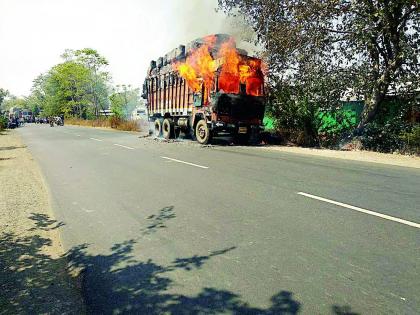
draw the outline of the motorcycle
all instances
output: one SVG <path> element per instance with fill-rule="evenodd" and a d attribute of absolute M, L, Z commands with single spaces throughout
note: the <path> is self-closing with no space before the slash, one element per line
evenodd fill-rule
<path fill-rule="evenodd" d="M 62 117 L 57 117 L 55 121 L 56 125 L 59 126 L 63 126 L 64 124 L 62 119 L 60 118 Z"/>

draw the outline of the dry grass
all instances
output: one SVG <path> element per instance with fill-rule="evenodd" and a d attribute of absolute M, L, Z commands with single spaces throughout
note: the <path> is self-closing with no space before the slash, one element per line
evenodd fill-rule
<path fill-rule="evenodd" d="M 110 117 L 108 118 L 101 118 L 93 120 L 89 120 L 74 118 L 67 118 L 65 121 L 66 124 L 90 127 L 95 127 L 110 128 L 125 131 L 135 131 L 140 132 L 140 127 L 139 122 L 134 120 L 125 120 L 114 117 Z"/>

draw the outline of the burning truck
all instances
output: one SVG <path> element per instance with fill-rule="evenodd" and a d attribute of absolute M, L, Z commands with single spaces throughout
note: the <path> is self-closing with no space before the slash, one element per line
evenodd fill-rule
<path fill-rule="evenodd" d="M 230 36 L 225 34 L 216 34 L 195 40 L 185 46 L 181 45 L 156 61 L 151 61 L 143 88 L 143 96 L 147 101 L 149 120 L 153 125 L 156 136 L 161 136 L 167 139 L 177 137 L 181 130 L 202 144 L 210 143 L 214 136 L 224 136 L 229 135 L 237 137 L 241 142 L 247 142 L 257 138 L 261 129 L 265 108 L 263 64 L 260 59 L 248 56 L 245 50 L 237 49 L 234 39 Z"/>

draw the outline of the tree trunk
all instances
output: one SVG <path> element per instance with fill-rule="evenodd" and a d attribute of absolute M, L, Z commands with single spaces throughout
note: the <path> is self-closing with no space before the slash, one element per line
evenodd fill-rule
<path fill-rule="evenodd" d="M 382 73 L 375 81 L 375 83 L 371 93 L 365 97 L 365 104 L 360 123 L 355 131 L 355 135 L 360 135 L 365 127 L 367 123 L 373 120 L 377 112 L 378 107 L 382 102 L 387 94 L 390 83 L 396 72 L 402 65 L 402 54 L 394 53 L 394 59 L 390 58 L 389 63 L 386 68 Z M 396 39 L 395 47 L 399 47 L 398 39 Z"/>
<path fill-rule="evenodd" d="M 397 63 L 398 63 L 396 59 L 384 72 L 376 82 L 375 86 L 370 94 L 365 96 L 365 105 L 363 111 L 361 115 L 361 120 L 358 125 L 355 131 L 355 135 L 360 135 L 365 127 L 367 123 L 371 122 L 375 116 L 377 112 L 379 106 L 385 98 L 389 87 L 391 76 L 396 71 Z"/>
<path fill-rule="evenodd" d="M 381 91 L 378 90 L 380 89 L 375 89 L 375 91 L 370 96 L 368 95 L 365 99 L 365 103 L 364 108 L 361 115 L 361 119 L 357 127 L 356 132 L 358 134 L 362 133 L 367 123 L 371 122 L 377 113 L 378 107 L 385 97 L 385 92 Z"/>

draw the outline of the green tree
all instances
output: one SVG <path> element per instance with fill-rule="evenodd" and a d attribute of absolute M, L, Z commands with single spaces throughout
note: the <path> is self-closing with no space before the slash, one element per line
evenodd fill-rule
<path fill-rule="evenodd" d="M 219 7 L 228 12 L 237 10 L 244 15 L 257 33 L 259 42 L 264 45 L 269 65 L 269 82 L 272 88 L 281 94 L 276 88 L 287 86 L 287 94 L 292 90 L 291 102 L 302 103 L 317 107 L 323 106 L 335 108 L 340 97 L 353 95 L 361 97 L 365 100 L 365 106 L 358 129 L 362 130 L 375 116 L 379 106 L 384 100 L 387 93 L 391 90 L 409 95 L 419 89 L 420 2 L 416 0 L 363 0 L 359 1 L 339 0 L 219 0 Z M 283 107 L 282 99 L 274 98 L 271 107 Z"/>
<path fill-rule="evenodd" d="M 2 109 L 2 106 L 3 102 L 8 95 L 9 95 L 9 91 L 5 89 L 1 88 L 0 89 L 0 109 Z"/>
<path fill-rule="evenodd" d="M 88 101 L 90 77 L 91 74 L 89 69 L 79 63 L 72 61 L 68 61 L 51 68 L 49 80 L 49 86 L 55 97 L 56 103 L 56 112 L 60 113 L 77 115 L 81 118 L 84 108 L 83 108 Z"/>
<path fill-rule="evenodd" d="M 111 106 L 111 110 L 115 116 L 119 118 L 128 119 L 132 111 L 139 105 L 141 101 L 140 94 L 140 89 L 134 89 L 129 85 L 117 85 L 113 92 L 110 96 Z"/>
<path fill-rule="evenodd" d="M 78 51 L 67 49 L 62 55 L 64 62 L 54 66 L 47 73 L 39 75 L 34 81 L 31 94 L 28 98 L 32 107 L 42 110 L 46 116 L 63 114 L 85 118 L 98 115 L 100 108 L 107 108 L 109 103 L 108 94 L 108 85 L 109 75 L 102 69 L 107 65 L 107 61 L 94 50 L 90 49 L 76 50 Z"/>
<path fill-rule="evenodd" d="M 110 79 L 109 73 L 105 69 L 108 64 L 109 64 L 105 57 L 101 56 L 96 50 L 89 48 L 85 48 L 73 52 L 75 60 L 91 70 L 90 85 L 90 91 L 92 99 L 92 103 L 95 110 L 95 115 L 98 116 L 99 114 L 99 109 L 105 110 L 108 106 L 108 92 L 107 83 Z"/>
<path fill-rule="evenodd" d="M 25 109 L 27 104 L 25 98 L 19 97 L 17 97 L 13 95 L 9 95 L 3 102 L 3 110 L 8 110 L 12 108 Z"/>
<path fill-rule="evenodd" d="M 46 83 L 49 78 L 49 73 L 45 73 L 47 74 L 41 74 L 36 77 L 33 81 L 32 87 L 31 89 L 31 93 L 28 97 L 28 102 L 29 106 L 32 110 L 38 114 L 39 114 L 43 111 L 46 106 L 47 95 Z"/>

